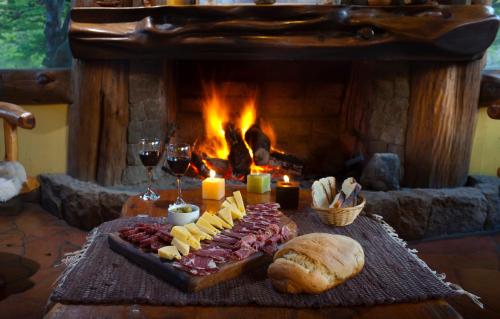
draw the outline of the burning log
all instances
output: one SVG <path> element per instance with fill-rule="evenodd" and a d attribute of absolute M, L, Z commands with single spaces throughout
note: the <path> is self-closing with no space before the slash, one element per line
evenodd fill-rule
<path fill-rule="evenodd" d="M 250 168 L 252 163 L 252 159 L 243 139 L 240 129 L 236 128 L 234 125 L 229 123 L 225 127 L 225 135 L 226 141 L 229 147 L 230 151 L 228 158 L 232 168 L 234 175 L 238 177 L 245 176 L 250 173 Z"/>
<path fill-rule="evenodd" d="M 270 139 L 266 136 L 258 124 L 253 124 L 247 131 L 244 136 L 245 140 L 252 150 L 254 163 L 257 165 L 268 165 L 270 158 L 270 153 L 271 143 Z"/>
<path fill-rule="evenodd" d="M 272 151 L 270 155 L 269 165 L 277 167 L 280 167 L 281 172 L 288 175 L 295 176 L 302 176 L 303 169 L 304 165 L 302 161 L 296 157 L 292 155 L 284 153 Z"/>

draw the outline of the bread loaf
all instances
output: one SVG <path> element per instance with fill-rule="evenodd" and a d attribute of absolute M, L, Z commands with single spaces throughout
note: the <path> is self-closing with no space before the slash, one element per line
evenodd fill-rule
<path fill-rule="evenodd" d="M 364 263 L 364 253 L 360 243 L 346 236 L 321 233 L 312 233 L 294 238 L 283 246 L 274 256 L 274 262 L 268 267 L 268 275 L 275 289 L 282 292 L 291 293 L 306 293 L 317 294 L 332 288 L 342 283 L 346 280 L 354 276 L 362 270 Z"/>

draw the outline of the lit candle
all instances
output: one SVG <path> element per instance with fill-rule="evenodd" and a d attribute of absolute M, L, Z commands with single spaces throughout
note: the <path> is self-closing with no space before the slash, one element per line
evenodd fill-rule
<path fill-rule="evenodd" d="M 252 193 L 265 193 L 270 191 L 271 189 L 271 175 L 267 173 L 250 173 L 252 174 L 247 175 L 247 192 Z"/>
<path fill-rule="evenodd" d="M 298 208 L 299 200 L 299 183 L 295 182 L 290 182 L 289 177 L 285 174 L 282 181 L 277 182 L 276 189 L 276 199 L 277 203 L 279 203 L 281 208 L 286 209 L 294 209 Z"/>
<path fill-rule="evenodd" d="M 210 177 L 202 181 L 202 198 L 205 199 L 218 200 L 222 199 L 225 195 L 225 180 L 222 178 L 215 178 L 216 172 L 210 169 Z"/>

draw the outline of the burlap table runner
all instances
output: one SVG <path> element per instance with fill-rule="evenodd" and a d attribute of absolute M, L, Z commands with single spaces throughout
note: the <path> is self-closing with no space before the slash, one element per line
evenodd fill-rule
<path fill-rule="evenodd" d="M 71 304 L 144 304 L 182 306 L 188 305 L 221 306 L 238 306 L 249 305 L 295 307 L 351 306 L 417 301 L 434 298 L 446 298 L 460 293 L 451 288 L 411 251 L 407 249 L 402 241 L 393 233 L 388 225 L 375 216 L 361 216 L 351 225 L 344 227 L 333 227 L 323 224 L 312 210 L 296 213 L 289 216 L 298 224 L 300 233 L 322 232 L 346 235 L 356 239 L 363 247 L 365 254 L 365 266 L 361 273 L 339 286 L 319 295 L 296 295 L 282 294 L 275 291 L 266 277 L 266 268 L 257 269 L 253 272 L 196 293 L 185 293 L 150 274 L 113 251 L 108 247 L 107 234 L 138 220 L 154 220 L 150 218 L 119 219 L 102 224 L 91 235 L 85 249 L 75 257 L 59 281 L 49 301 Z"/>

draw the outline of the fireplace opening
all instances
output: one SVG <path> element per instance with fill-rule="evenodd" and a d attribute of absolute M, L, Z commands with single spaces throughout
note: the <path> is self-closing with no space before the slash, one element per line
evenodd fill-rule
<path fill-rule="evenodd" d="M 243 180 L 249 172 L 269 172 L 276 181 L 286 175 L 299 179 L 327 174 L 337 174 L 344 164 L 345 157 L 338 145 L 341 138 L 339 134 L 342 118 L 341 110 L 350 68 L 349 63 L 306 61 L 211 61 L 186 62 L 178 61 L 175 65 L 175 89 L 176 94 L 175 113 L 175 140 L 190 143 L 194 146 L 193 159 L 189 174 L 193 176 L 206 177 L 211 169 L 228 179 Z"/>
<path fill-rule="evenodd" d="M 214 170 L 218 174 L 228 179 L 244 180 L 247 174 L 253 172 L 270 173 L 274 179 L 280 178 L 284 175 L 291 175 L 295 177 L 302 177 L 303 162 L 295 156 L 277 148 L 277 136 L 271 122 L 260 116 L 257 106 L 258 91 L 249 89 L 247 95 L 236 101 L 230 101 L 229 97 L 232 89 L 230 85 L 219 86 L 213 82 L 204 85 L 204 97 L 202 101 L 203 136 L 197 138 L 194 142 L 193 158 L 190 175 L 207 177 L 210 170 Z"/>

